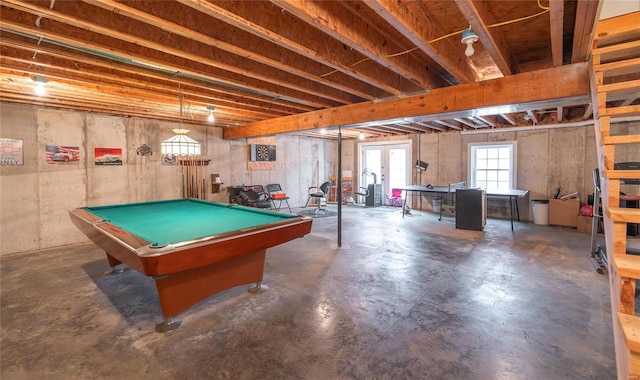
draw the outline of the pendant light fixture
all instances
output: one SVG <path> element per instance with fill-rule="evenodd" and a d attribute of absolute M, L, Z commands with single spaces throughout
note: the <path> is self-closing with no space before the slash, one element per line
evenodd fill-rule
<path fill-rule="evenodd" d="M 197 156 L 201 154 L 201 144 L 186 135 L 189 131 L 185 129 L 173 129 L 172 131 L 177 134 L 161 143 L 161 153 L 164 155 L 189 156 Z"/>
<path fill-rule="evenodd" d="M 473 55 L 475 51 L 473 47 L 473 43 L 477 42 L 479 38 L 477 34 L 476 34 L 470 26 L 469 29 L 463 31 L 461 41 L 462 43 L 467 45 L 467 48 L 465 50 L 465 55 L 468 57 L 474 56 Z"/>

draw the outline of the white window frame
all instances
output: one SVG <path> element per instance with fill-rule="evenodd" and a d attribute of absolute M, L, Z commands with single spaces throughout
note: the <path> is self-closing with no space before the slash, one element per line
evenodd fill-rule
<path fill-rule="evenodd" d="M 474 143 L 469 143 L 468 156 L 468 181 L 469 187 L 476 188 L 486 188 L 486 186 L 478 186 L 476 177 L 477 171 L 476 167 L 477 163 L 477 152 L 484 148 L 509 148 L 509 159 L 510 163 L 509 174 L 509 188 L 512 189 L 517 188 L 517 141 L 502 141 L 500 142 Z"/>

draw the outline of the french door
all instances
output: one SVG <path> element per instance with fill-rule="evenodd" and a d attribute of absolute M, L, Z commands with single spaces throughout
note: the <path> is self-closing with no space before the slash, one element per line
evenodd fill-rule
<path fill-rule="evenodd" d="M 383 143 L 379 142 L 375 143 L 367 143 L 359 144 L 360 157 L 359 164 L 359 186 L 366 187 L 372 183 L 382 184 L 382 190 L 384 194 L 390 194 L 393 187 L 402 187 L 408 184 L 410 173 L 411 141 L 395 141 Z"/>

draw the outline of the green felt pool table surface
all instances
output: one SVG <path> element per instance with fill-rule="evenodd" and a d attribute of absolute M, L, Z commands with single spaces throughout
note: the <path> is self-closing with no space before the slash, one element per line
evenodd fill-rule
<path fill-rule="evenodd" d="M 194 199 L 178 199 L 170 200 L 92 207 L 86 207 L 85 210 L 149 242 L 155 246 L 162 246 L 231 232 L 278 222 L 297 217 L 294 215 L 278 213 L 259 209 Z"/>

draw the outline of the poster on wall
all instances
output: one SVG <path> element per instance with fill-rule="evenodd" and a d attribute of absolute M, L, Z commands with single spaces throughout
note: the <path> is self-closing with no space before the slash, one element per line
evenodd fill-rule
<path fill-rule="evenodd" d="M 52 165 L 78 165 L 80 152 L 79 151 L 79 147 L 67 146 L 52 146 L 46 145 L 46 160 L 47 164 Z"/>
<path fill-rule="evenodd" d="M 122 148 L 97 148 L 96 146 L 95 150 L 94 161 L 95 165 L 123 165 L 122 154 Z"/>
<path fill-rule="evenodd" d="M 23 139 L 0 138 L 0 165 L 23 165 Z"/>

